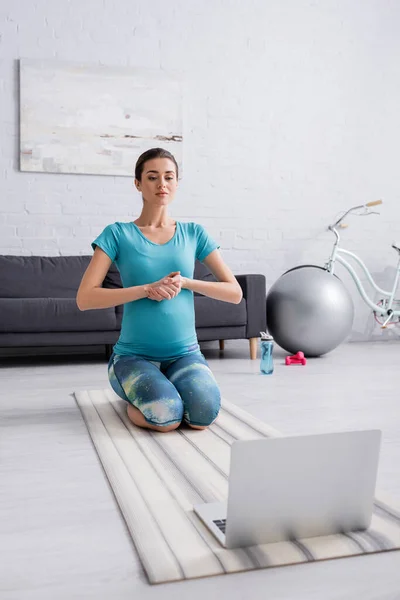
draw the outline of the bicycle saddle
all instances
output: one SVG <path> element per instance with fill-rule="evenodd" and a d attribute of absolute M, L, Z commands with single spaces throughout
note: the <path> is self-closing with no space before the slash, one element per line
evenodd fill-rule
<path fill-rule="evenodd" d="M 400 242 L 393 242 L 392 245 L 392 247 L 400 253 Z"/>

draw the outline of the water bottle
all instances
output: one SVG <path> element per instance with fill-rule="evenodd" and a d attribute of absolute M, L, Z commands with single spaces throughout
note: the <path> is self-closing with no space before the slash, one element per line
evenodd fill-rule
<path fill-rule="evenodd" d="M 273 357 L 273 337 L 264 332 L 260 332 L 261 334 L 260 346 L 261 350 L 261 355 L 260 370 L 262 374 L 268 375 L 272 374 L 274 370 Z"/>

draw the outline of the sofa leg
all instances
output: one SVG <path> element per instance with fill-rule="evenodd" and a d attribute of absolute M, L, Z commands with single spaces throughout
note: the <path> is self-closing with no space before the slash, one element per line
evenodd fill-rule
<path fill-rule="evenodd" d="M 106 359 L 108 362 L 110 358 L 112 353 L 112 346 L 111 344 L 107 344 L 105 345 L 106 351 Z"/>
<path fill-rule="evenodd" d="M 219 349 L 220 351 L 224 351 L 225 346 L 224 342 L 226 341 L 224 340 L 219 340 Z"/>
<path fill-rule="evenodd" d="M 250 347 L 250 356 L 251 360 L 255 360 L 257 357 L 257 348 L 258 338 L 254 337 L 249 339 Z"/>

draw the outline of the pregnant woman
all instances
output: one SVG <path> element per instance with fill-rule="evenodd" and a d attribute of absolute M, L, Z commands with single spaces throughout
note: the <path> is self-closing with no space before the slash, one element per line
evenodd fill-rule
<path fill-rule="evenodd" d="M 242 290 L 233 274 L 223 260 L 216 243 L 200 224 L 176 221 L 168 215 L 168 208 L 175 195 L 178 184 L 178 165 L 173 155 L 164 149 L 154 148 L 142 154 L 135 165 L 135 187 L 142 195 L 143 206 L 140 216 L 134 221 L 109 224 L 92 243 L 94 254 L 84 274 L 78 290 L 76 301 L 80 310 L 99 309 L 125 304 L 120 334 L 109 361 L 108 370 L 110 383 L 116 394 L 127 402 L 127 413 L 131 421 L 138 426 L 165 432 L 175 429 L 183 422 L 192 428 L 204 429 L 216 419 L 220 408 L 221 396 L 217 382 L 199 346 L 195 329 L 194 292 L 231 303 L 239 303 L 242 298 Z M 102 283 L 113 261 L 121 274 L 122 287 L 118 289 L 103 288 Z M 195 259 L 203 262 L 218 280 L 213 282 L 193 280 Z"/>

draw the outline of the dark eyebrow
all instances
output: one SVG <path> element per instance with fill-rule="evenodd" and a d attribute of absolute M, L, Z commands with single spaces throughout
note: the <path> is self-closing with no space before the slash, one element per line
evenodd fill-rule
<path fill-rule="evenodd" d="M 154 173 L 158 174 L 160 173 L 156 170 L 150 170 L 146 172 L 146 174 L 150 173 Z M 172 171 L 167 171 L 164 173 L 174 173 L 174 171 L 170 170 Z"/>

